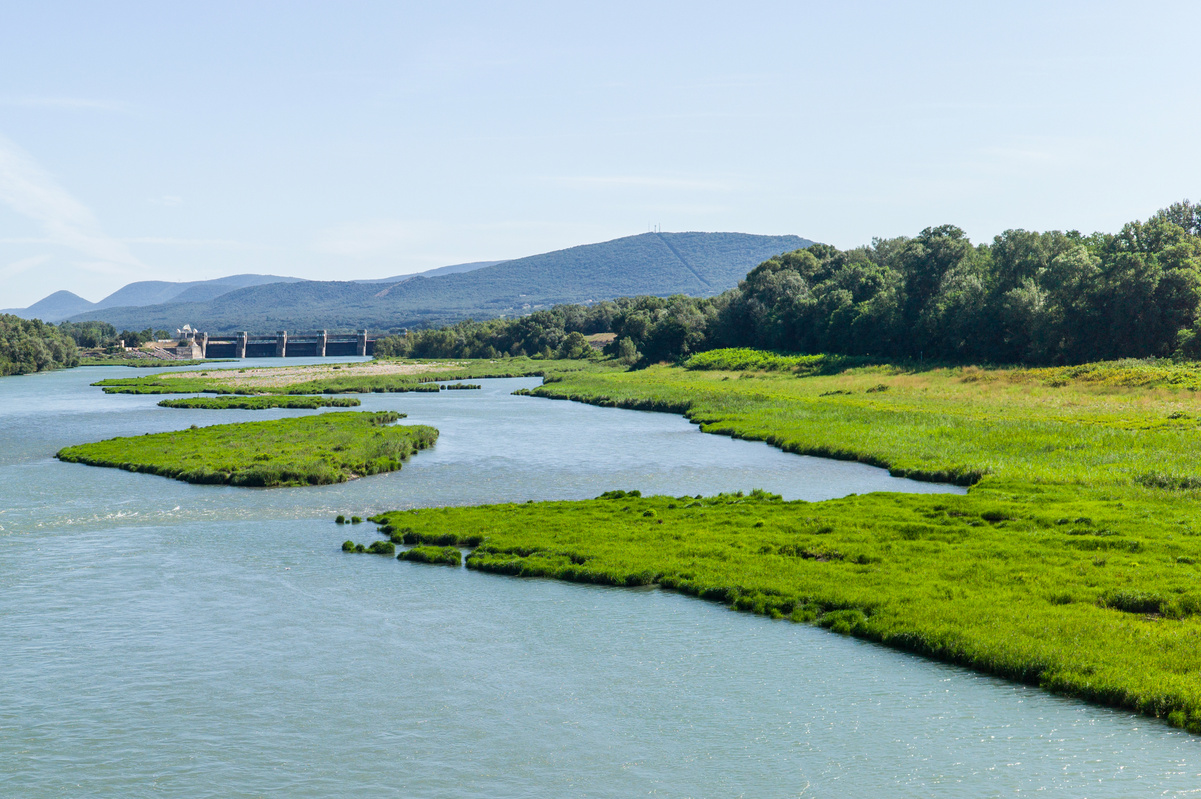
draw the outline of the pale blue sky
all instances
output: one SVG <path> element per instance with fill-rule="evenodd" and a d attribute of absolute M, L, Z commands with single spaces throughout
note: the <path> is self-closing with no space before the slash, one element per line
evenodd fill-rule
<path fill-rule="evenodd" d="M 329 279 L 388 276 L 464 261 L 513 257 L 660 229 L 792 233 L 845 247 L 951 222 L 983 241 L 1007 228 L 1109 230 L 1184 197 L 1201 198 L 1201 102 L 1197 94 L 1201 2 L 812 3 L 573 3 L 229 2 L 66 2 L 20 0 L 0 5 L 0 307 L 23 307 L 63 287 L 94 301 L 135 279 L 200 279 L 247 271 Z"/>

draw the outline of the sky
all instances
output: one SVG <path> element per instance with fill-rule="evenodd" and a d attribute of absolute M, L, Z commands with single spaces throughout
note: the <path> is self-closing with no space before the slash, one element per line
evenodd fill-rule
<path fill-rule="evenodd" d="M 793 234 L 847 248 L 949 222 L 980 242 L 1010 228 L 1112 230 L 1184 198 L 1201 199 L 1201 101 L 1197 94 L 1201 2 L 604 2 L 222 2 L 192 3 L 18 0 L 0 5 L 0 307 L 24 307 L 61 288 L 95 301 L 134 280 L 196 280 L 250 272 L 318 279 L 379 278 L 462 262 L 511 258 L 660 229 Z"/>

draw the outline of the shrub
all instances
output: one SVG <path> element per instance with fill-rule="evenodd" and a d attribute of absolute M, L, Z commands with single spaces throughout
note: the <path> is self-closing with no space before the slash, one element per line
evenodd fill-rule
<path fill-rule="evenodd" d="M 641 492 L 638 490 L 629 491 L 619 490 L 610 490 L 612 491 L 607 491 L 600 495 L 599 499 L 613 499 L 636 498 L 641 497 Z"/>
<path fill-rule="evenodd" d="M 461 566 L 462 561 L 462 554 L 457 548 L 450 546 L 443 547 L 420 545 L 406 551 L 402 551 L 396 559 L 437 565 Z"/>
<path fill-rule="evenodd" d="M 1098 598 L 1098 602 L 1101 606 L 1130 613 L 1151 614 L 1160 613 L 1165 603 L 1165 599 L 1162 595 L 1155 593 L 1130 590 L 1112 590 L 1104 593 Z"/>

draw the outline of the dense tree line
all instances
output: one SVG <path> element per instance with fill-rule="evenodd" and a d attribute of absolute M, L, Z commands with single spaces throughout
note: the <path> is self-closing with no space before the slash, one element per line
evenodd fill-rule
<path fill-rule="evenodd" d="M 122 340 L 127 347 L 138 347 L 150 341 L 170 338 L 170 333 L 165 330 L 154 330 L 149 327 L 140 331 L 121 330 L 119 333 L 113 325 L 100 321 L 84 321 L 80 322 L 62 322 L 59 326 L 60 330 L 74 340 L 77 346 L 90 349 L 99 348 L 112 348 L 118 346 Z"/>
<path fill-rule="evenodd" d="M 405 336 L 390 336 L 376 340 L 375 354 L 382 357 L 434 358 L 496 358 L 512 356 L 531 356 L 547 358 L 585 357 L 592 350 L 584 336 L 609 331 L 613 320 L 623 307 L 638 300 L 624 298 L 615 302 L 601 302 L 590 306 L 576 305 L 562 305 L 513 319 L 499 319 L 480 322 L 469 320 L 444 328 L 409 331 Z"/>
<path fill-rule="evenodd" d="M 77 350 L 74 341 L 57 328 L 38 320 L 26 320 L 10 314 L 0 314 L 0 375 L 22 374 L 56 368 L 71 367 L 78 364 Z"/>
<path fill-rule="evenodd" d="M 1184 201 L 1159 212 L 1144 222 L 1131 222 L 1115 233 L 1005 231 L 989 244 L 973 245 L 962 230 L 950 225 L 928 228 L 911 238 L 876 239 L 869 245 L 844 251 L 822 243 L 773 258 L 754 268 L 736 288 L 714 298 L 636 297 L 588 306 L 562 306 L 516 319 L 474 322 L 382 340 L 382 353 L 413 357 L 493 357 L 522 354 L 569 358 L 572 345 L 563 345 L 573 333 L 613 332 L 617 336 L 605 351 L 628 362 L 672 360 L 715 347 L 746 346 L 795 352 L 1053 364 L 1131 357 L 1201 356 L 1201 206 Z"/>
<path fill-rule="evenodd" d="M 59 329 L 74 340 L 77 346 L 84 348 L 101 348 L 115 345 L 118 339 L 116 328 L 111 324 L 100 321 L 84 321 L 82 322 L 63 322 L 59 324 Z"/>
<path fill-rule="evenodd" d="M 843 251 L 822 244 L 770 260 L 753 270 L 737 289 L 722 296 L 717 324 L 707 330 L 710 345 L 744 345 L 795 351 L 1036 363 L 1068 363 L 1117 358 L 1201 354 L 1196 325 L 1201 297 L 1201 208 L 1185 201 L 1163 210 L 1145 222 L 1130 222 L 1117 234 L 1039 233 L 1013 229 L 995 237 L 991 245 L 972 245 L 961 229 L 951 226 L 928 228 L 915 237 L 873 241 L 872 246 Z"/>

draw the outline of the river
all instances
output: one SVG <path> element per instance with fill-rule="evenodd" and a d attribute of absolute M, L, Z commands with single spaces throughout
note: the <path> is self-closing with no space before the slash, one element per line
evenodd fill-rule
<path fill-rule="evenodd" d="M 363 396 L 363 410 L 393 409 L 442 431 L 437 445 L 396 472 L 335 486 L 268 490 L 190 485 L 153 476 L 61 463 L 51 457 L 63 445 L 206 424 L 299 415 L 309 411 L 199 411 L 158 408 L 158 396 L 104 395 L 88 383 L 133 370 L 95 367 L 0 380 L 0 796 L 225 797 L 283 796 L 594 797 L 1000 796 L 1021 793 L 1099 797 L 1189 794 L 1201 786 L 1200 741 L 1161 722 L 1065 699 L 802 625 L 736 613 L 714 604 L 652 589 L 620 589 L 511 578 L 340 553 L 347 532 L 332 517 L 402 507 L 590 497 L 615 487 L 676 495 L 765 488 L 791 499 L 815 500 L 870 491 L 959 491 L 896 478 L 869 466 L 788 455 L 758 443 L 704 435 L 683 418 L 510 395 L 537 379 L 482 380 L 478 391 Z M 371 524 L 353 528 L 357 540 L 374 541 Z"/>

